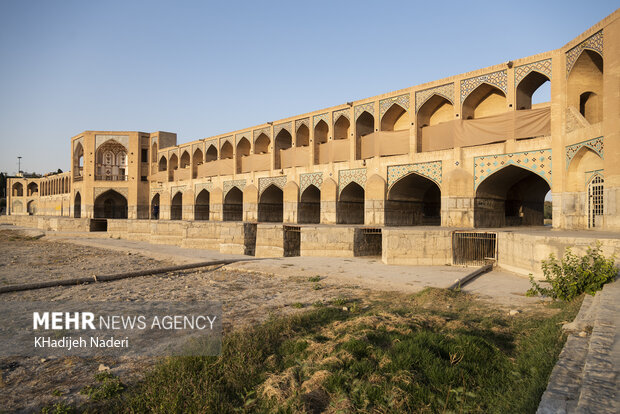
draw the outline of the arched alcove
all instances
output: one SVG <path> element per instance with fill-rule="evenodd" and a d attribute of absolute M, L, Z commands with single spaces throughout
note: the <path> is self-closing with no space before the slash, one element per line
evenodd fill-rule
<path fill-rule="evenodd" d="M 463 102 L 462 107 L 462 119 L 475 119 L 500 114 L 507 111 L 507 106 L 505 93 L 497 87 L 484 83 L 483 83 L 471 92 Z"/>
<path fill-rule="evenodd" d="M 258 206 L 258 222 L 283 222 L 283 190 L 272 184 L 261 193 Z"/>
<path fill-rule="evenodd" d="M 365 191 L 360 185 L 354 182 L 350 182 L 341 192 L 337 203 L 337 224 L 364 224 L 364 209 Z"/>
<path fill-rule="evenodd" d="M 438 185 L 433 181 L 418 174 L 412 173 L 400 179 L 390 187 L 387 198 L 385 208 L 385 224 L 392 226 L 437 225 L 441 225 L 440 209 L 441 211 L 441 191 Z"/>
<path fill-rule="evenodd" d="M 309 185 L 301 194 L 298 209 L 298 223 L 303 224 L 320 224 L 320 208 L 321 194 L 320 189 L 313 185 Z"/>

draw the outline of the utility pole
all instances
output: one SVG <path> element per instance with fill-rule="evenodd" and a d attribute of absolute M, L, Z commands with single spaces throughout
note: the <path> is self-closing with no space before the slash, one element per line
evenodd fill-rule
<path fill-rule="evenodd" d="M 18 174 L 21 173 L 21 158 L 23 157 L 19 156 L 17 157 L 18 159 Z"/>

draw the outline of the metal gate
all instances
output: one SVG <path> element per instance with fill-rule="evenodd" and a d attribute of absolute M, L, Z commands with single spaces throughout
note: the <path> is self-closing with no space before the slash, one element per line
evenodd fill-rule
<path fill-rule="evenodd" d="M 354 256 L 382 256 L 382 233 L 381 228 L 356 228 L 354 232 Z"/>
<path fill-rule="evenodd" d="M 284 252 L 284 257 L 300 256 L 301 234 L 301 227 L 297 226 L 283 226 L 283 234 L 284 238 L 283 242 Z"/>
<path fill-rule="evenodd" d="M 600 175 L 596 175 L 590 182 L 588 186 L 588 227 L 592 228 L 596 227 L 596 216 L 602 216 L 604 204 L 603 203 L 603 190 L 604 180 Z"/>
<path fill-rule="evenodd" d="M 455 231 L 452 235 L 452 256 L 454 265 L 483 265 L 489 262 L 497 259 L 497 244 L 496 233 L 478 232 L 459 232 Z"/>

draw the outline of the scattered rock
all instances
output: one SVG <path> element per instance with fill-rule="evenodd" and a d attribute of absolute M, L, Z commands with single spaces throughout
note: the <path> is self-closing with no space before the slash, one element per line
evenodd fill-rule
<path fill-rule="evenodd" d="M 582 332 L 579 332 L 578 336 L 584 338 L 582 337 L 587 337 L 588 335 L 589 334 L 585 331 L 580 331 Z"/>
<path fill-rule="evenodd" d="M 100 364 L 98 368 L 99 373 L 100 372 L 105 371 L 109 371 L 110 369 L 111 368 L 103 364 Z"/>
<path fill-rule="evenodd" d="M 514 316 L 522 312 L 520 311 L 522 310 L 516 310 L 512 309 L 514 310 L 510 310 L 508 314 L 510 315 L 508 316 Z"/>
<path fill-rule="evenodd" d="M 348 307 L 343 307 L 342 310 L 344 311 L 348 311 Z"/>

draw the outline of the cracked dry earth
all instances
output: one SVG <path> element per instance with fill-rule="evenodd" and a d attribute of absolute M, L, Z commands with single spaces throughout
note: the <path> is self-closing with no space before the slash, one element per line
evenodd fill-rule
<path fill-rule="evenodd" d="M 328 275 L 321 275 L 320 283 L 310 282 L 307 277 L 270 275 L 227 270 L 223 268 L 203 268 L 199 269 L 126 279 L 119 281 L 0 294 L 0 301 L 19 301 L 26 300 L 59 301 L 81 298 L 85 301 L 106 301 L 159 300 L 189 302 L 208 299 L 222 301 L 225 332 L 247 325 L 264 321 L 271 315 L 284 315 L 303 311 L 316 302 L 327 302 L 339 297 L 355 299 L 367 299 L 378 294 L 358 287 L 332 283 Z M 100 364 L 104 364 L 126 384 L 137 380 L 157 362 L 157 358 L 86 358 L 68 357 L 47 359 L 38 357 L 20 358 L 0 357 L 0 412 L 38 412 L 43 407 L 62 402 L 79 406 L 88 399 L 79 392 L 87 385 L 92 385 Z M 126 255 L 103 249 L 77 246 L 54 241 L 35 240 L 11 231 L 0 231 L 0 248 L 3 252 L 0 270 L 0 283 L 26 283 L 44 279 L 77 277 L 92 274 L 102 274 L 166 266 L 171 262 L 161 262 L 138 255 Z"/>

